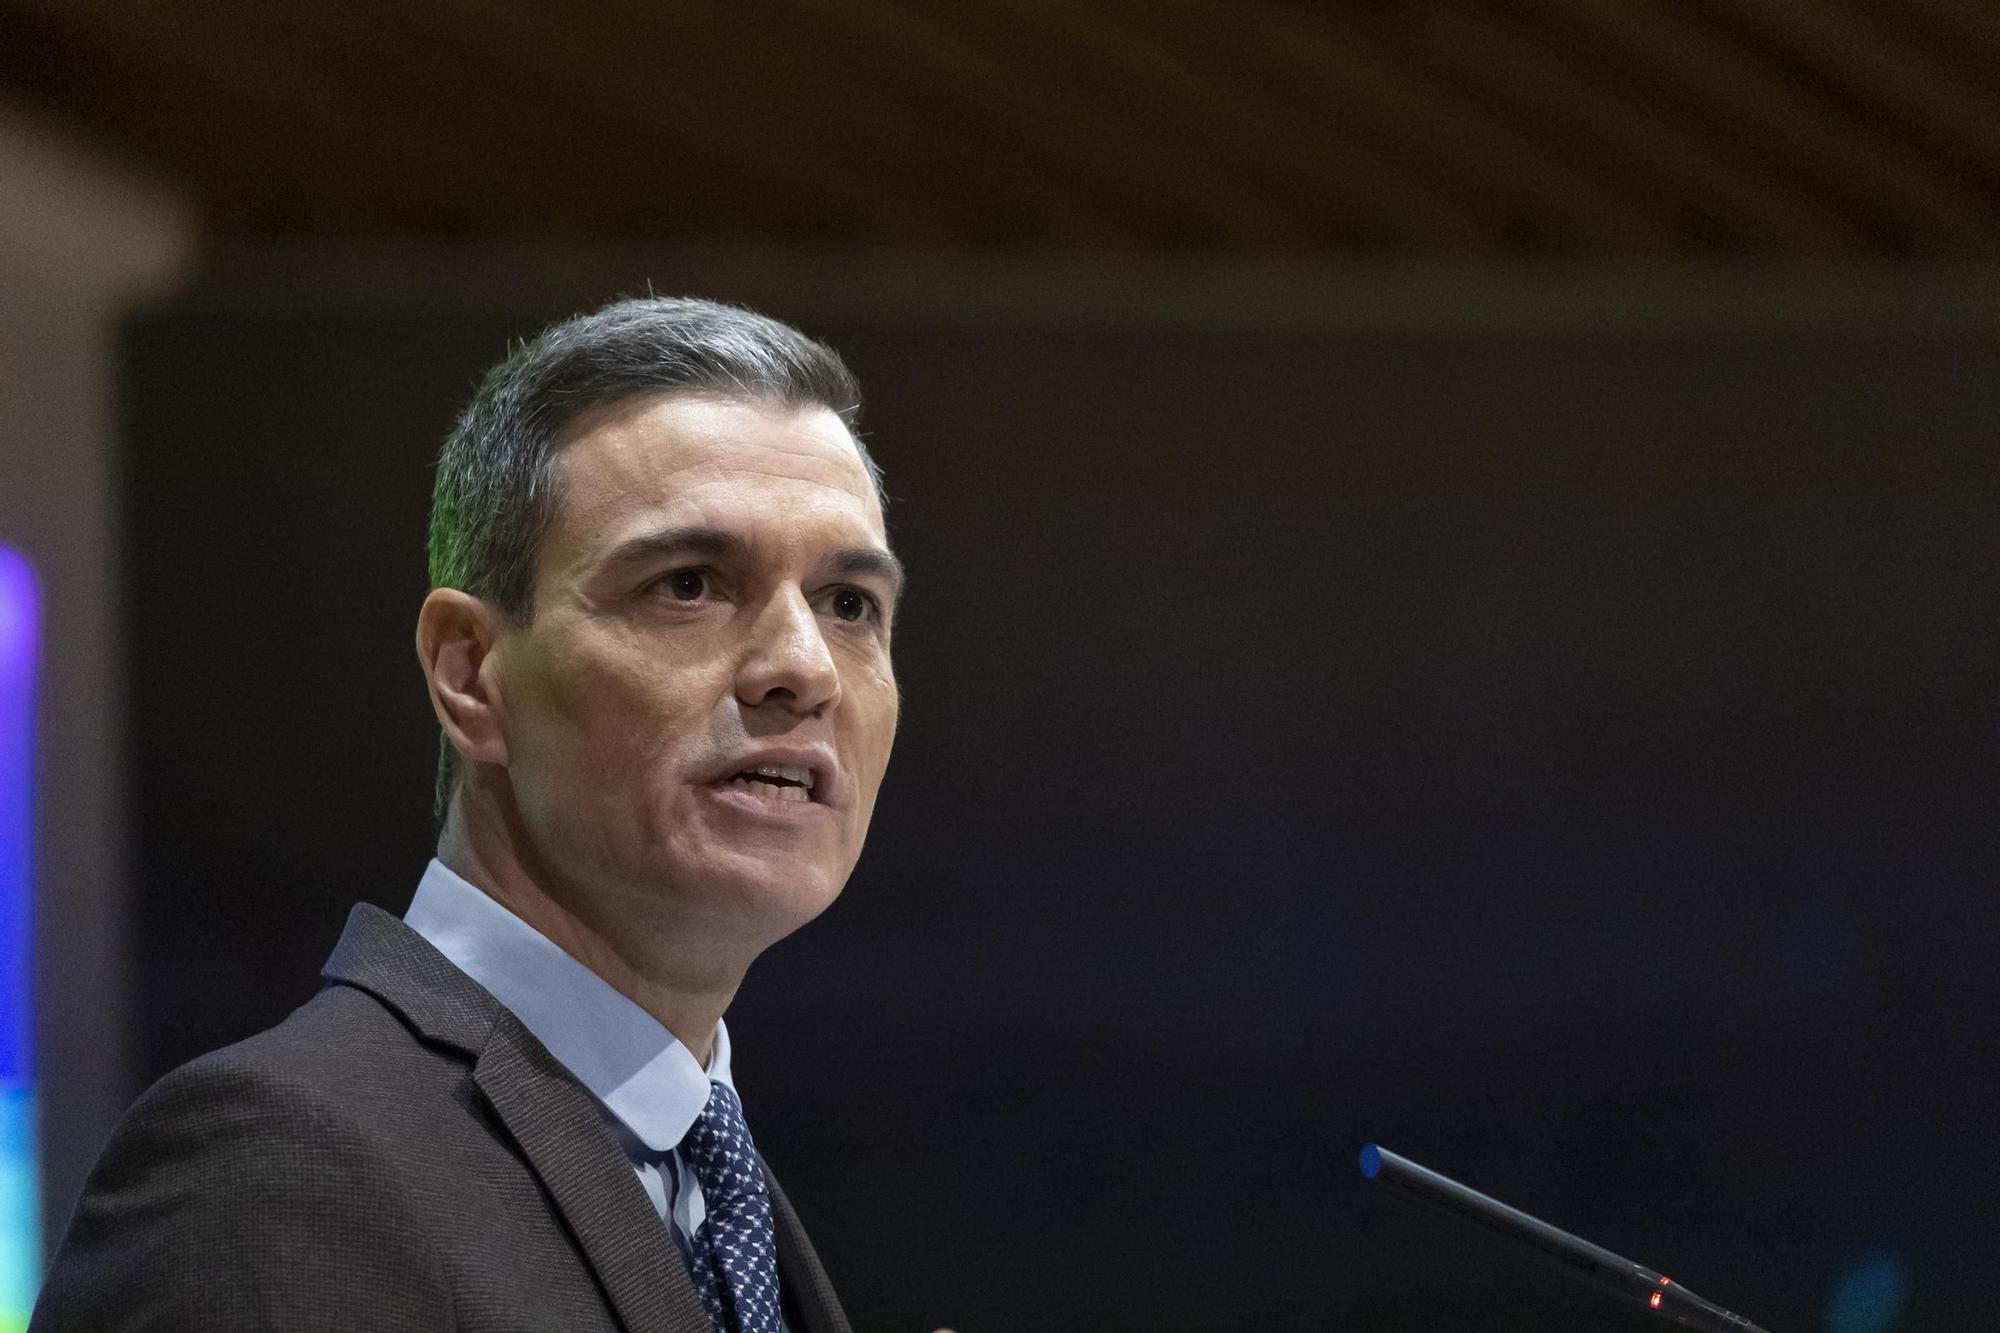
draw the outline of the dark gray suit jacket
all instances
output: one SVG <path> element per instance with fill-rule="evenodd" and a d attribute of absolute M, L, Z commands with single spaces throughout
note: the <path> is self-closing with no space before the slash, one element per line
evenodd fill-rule
<path fill-rule="evenodd" d="M 392 1331 L 710 1333 L 711 1326 L 676 1248 L 590 1093 L 502 1006 L 399 920 L 368 905 L 357 906 L 323 973 L 328 985 L 276 1028 L 180 1068 L 153 1086 L 121 1123 L 90 1178 L 55 1258 L 31 1325 L 32 1333 L 121 1333 L 126 1330 Z M 794 1333 L 851 1333 L 829 1282 L 788 1200 L 769 1182 L 787 1319 Z"/>

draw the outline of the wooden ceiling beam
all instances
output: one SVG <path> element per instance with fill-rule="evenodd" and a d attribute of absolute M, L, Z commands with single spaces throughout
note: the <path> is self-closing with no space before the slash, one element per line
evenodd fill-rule
<path fill-rule="evenodd" d="M 795 137 L 770 124 L 752 100 L 709 85 L 706 73 L 661 61 L 652 65 L 631 61 L 632 33 L 616 35 L 573 19 L 568 11 L 482 0 L 428 0 L 432 8 L 537 75 L 544 106 L 559 109 L 579 136 L 599 136 L 633 145 L 637 159 L 650 162 L 635 190 L 625 182 L 604 182 L 602 188 L 623 188 L 628 207 L 655 204 L 663 215 L 662 231 L 674 230 L 663 218 L 685 198 L 698 210 L 730 207 L 769 224 L 812 215 L 857 218 L 898 240 L 905 214 L 882 210 L 880 197 L 869 181 L 821 153 L 803 151 Z"/>
<path fill-rule="evenodd" d="M 1964 154 L 1985 171 L 2000 176 L 2000 101 L 1984 87 L 1960 78 L 1940 62 L 1912 49 L 1902 37 L 1877 17 L 1869 18 L 1850 6 L 1827 0 L 1802 5 L 1789 0 L 1731 0 L 1720 12 L 1795 51 L 1803 59 L 1893 116 L 1902 119 L 1955 153 Z"/>
<path fill-rule="evenodd" d="M 469 160 L 459 145 L 409 109 L 375 104 L 297 53 L 227 25 L 227 17 L 197 3 L 124 6 L 105 0 L 80 0 L 65 9 L 95 40 L 129 49 L 142 48 L 147 59 L 179 72 L 172 84 L 193 99 L 217 98 L 211 131 L 218 139 L 251 142 L 273 137 L 311 173 L 334 176 L 334 192 L 364 212 L 406 201 L 427 217 L 470 227 L 488 210 L 503 210 L 519 186 L 506 163 Z"/>
<path fill-rule="evenodd" d="M 212 132 L 218 110 L 237 106 L 172 79 L 161 70 L 149 48 L 136 50 L 81 30 L 59 9 L 0 1 L 0 19 L 7 37 L 0 45 L 0 77 L 9 94 L 80 125 L 109 148 L 184 186 L 203 215 L 206 233 L 256 234 L 271 223 L 271 194 L 279 193 L 291 209 L 331 216 L 344 205 L 340 192 L 274 136 L 245 136 L 227 143 Z"/>
<path fill-rule="evenodd" d="M 785 0 L 789 13 L 830 18 L 866 46 L 891 56 L 910 79 L 922 81 L 930 94 L 955 97 L 1021 139 L 1048 168 L 1050 189 L 1081 188 L 1108 195 L 1121 218 L 1130 220 L 1138 237 L 1159 239 L 1161 232 L 1192 226 L 1239 245 L 1293 249 L 1310 247 L 1320 238 L 1288 211 L 1232 197 L 1228 181 L 1190 163 L 1184 156 L 1077 96 L 1073 89 L 1033 67 L 967 37 L 962 25 L 898 0 Z"/>
<path fill-rule="evenodd" d="M 1316 11 L 1265 9 L 1222 15 L 1196 4 L 1180 6 L 1199 41 L 1241 49 L 1293 96 L 1306 100 L 1317 123 L 1360 127 L 1412 176 L 1477 207 L 1485 217 L 1531 222 L 1568 241 L 1603 252 L 1656 253 L 1673 248 L 1675 237 L 1658 213 L 1626 195 L 1616 183 L 1579 172 L 1532 141 L 1490 120 L 1461 94 L 1431 80 L 1384 46 L 1359 20 L 1333 7 Z"/>
<path fill-rule="evenodd" d="M 506 203 L 479 220 L 483 235 L 596 235 L 604 220 L 590 182 L 614 176 L 632 164 L 619 145 L 574 133 L 574 125 L 523 97 L 485 57 L 490 48 L 460 27 L 437 27 L 432 6 L 345 0 L 341 4 L 268 6 L 238 2 L 225 22 L 232 33 L 284 51 L 291 62 L 310 65 L 326 78 L 340 82 L 350 99 L 382 110 L 405 123 L 418 119 L 451 154 L 483 171 L 489 163 L 500 163 Z"/>
<path fill-rule="evenodd" d="M 2000 10 L 1988 0 L 1913 0 L 1887 9 L 1852 0 L 1528 0 L 1523 5 L 1255 3 L 1225 14 L 1191 0 L 966 0 L 953 7 L 889 0 L 609 0 L 561 13 L 520 0 L 344 0 L 334 5 L 273 5 L 260 0 L 0 0 L 13 42 L 0 47 L 0 82 L 189 178 L 221 232 L 255 236 L 376 232 L 458 240 L 808 237 L 914 248 L 987 244 L 1169 249 L 1663 252 L 1719 246 L 1731 253 L 1992 255 L 2000 242 Z"/>
<path fill-rule="evenodd" d="M 1976 76 L 1989 82 L 2000 77 L 2000 7 L 1987 0 L 1900 0 L 1894 9 L 1900 22 L 1911 29 L 1923 31 L 1931 40 L 1931 45 L 1943 47 L 1976 72 Z"/>
<path fill-rule="evenodd" d="M 453 94 L 436 109 L 475 153 L 505 155 L 528 166 L 540 181 L 539 198 L 523 205 L 567 209 L 574 218 L 577 236 L 636 240 L 651 235 L 748 234 L 771 223 L 756 165 L 725 154 L 717 144 L 682 144 L 646 119 L 622 114 L 550 63 L 536 41 L 500 34 L 444 0 L 412 5 L 396 0 L 344 0 L 338 7 L 344 22 L 374 36 L 377 62 L 393 62 L 421 80 L 426 67 L 449 76 Z"/>
<path fill-rule="evenodd" d="M 1043 241 L 1109 246 L 1131 242 L 1131 232 L 1108 220 L 1102 202 L 1075 191 L 1051 190 L 1025 157 L 1000 142 L 937 134 L 937 119 L 869 78 L 850 49 L 813 38 L 816 30 L 760 5 L 731 0 L 683 0 L 673 8 L 681 29 L 668 56 L 675 77 L 689 77 L 699 92 L 758 120 L 764 133 L 779 135 L 840 168 L 865 187 L 884 234 L 918 244 L 944 247 L 978 231 L 983 219 L 1002 214 Z M 660 6 L 644 0 L 599 0 L 598 20 L 634 38 L 656 31 Z M 663 63 L 659 46 L 635 39 L 606 55 L 635 67 L 632 77 L 660 78 Z M 740 90 L 754 86 L 769 91 L 746 102 Z"/>
<path fill-rule="evenodd" d="M 1411 44 L 1440 65 L 1441 77 L 1464 89 L 1478 88 L 1537 123 L 1552 152 L 1585 158 L 1584 170 L 1633 181 L 1635 189 L 1654 198 L 1662 216 L 1714 218 L 1750 242 L 1751 250 L 1821 257 L 1855 253 L 1866 248 L 1860 237 L 1826 209 L 1788 190 L 1675 119 L 1621 92 L 1612 80 L 1572 55 L 1559 55 L 1518 26 L 1469 6 L 1437 5 L 1411 15 Z"/>
<path fill-rule="evenodd" d="M 962 20 L 977 7 L 989 25 L 1012 24 L 1039 49 L 1031 59 L 1067 52 L 1101 72 L 1112 86 L 1097 98 L 1106 115 L 1120 119 L 1188 162 L 1198 152 L 1205 171 L 1225 185 L 1232 209 L 1256 199 L 1260 208 L 1287 211 L 1311 236 L 1325 238 L 1331 216 L 1346 230 L 1381 230 L 1419 245 L 1473 251 L 1490 251 L 1497 238 L 1485 201 L 1416 180 L 1406 166 L 1351 132 L 1352 126 L 1303 117 L 1242 82 L 1222 78 L 1140 28 L 1101 9 L 1060 0 L 988 0 L 976 6 L 968 0 L 955 10 Z M 1220 34 L 1190 34 L 1203 41 Z"/>
<path fill-rule="evenodd" d="M 1956 253 L 1990 252 L 2000 238 L 2000 222 L 1991 209 L 1852 118 L 1800 95 L 1772 70 L 1689 17 L 1682 5 L 1633 0 L 1610 7 L 1593 0 L 1535 0 L 1536 8 L 1555 15 L 1637 71 L 1670 98 L 1683 99 L 1719 117 L 1718 132 L 1741 135 L 1747 146 L 1755 144 L 1774 166 L 1816 180 L 1842 198 L 1842 205 L 1873 216 L 1879 226 L 1907 237 L 1920 248 Z"/>

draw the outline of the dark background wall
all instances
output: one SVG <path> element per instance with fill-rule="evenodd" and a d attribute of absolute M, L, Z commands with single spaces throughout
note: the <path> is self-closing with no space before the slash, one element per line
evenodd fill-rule
<path fill-rule="evenodd" d="M 1363 0 L 1150 6 L 1089 0 L 523 6 L 0 1 L 0 535 L 43 573 L 49 610 L 36 871 L 43 1206 L 55 1228 L 137 1077 L 269 1021 L 301 998 L 352 897 L 400 906 L 426 851 L 430 719 L 409 660 L 430 452 L 478 369 L 541 319 L 643 284 L 744 296 L 836 336 L 868 376 L 917 586 L 901 647 L 909 720 L 872 850 L 841 909 L 761 966 L 736 1013 L 758 1130 L 810 1212 L 858 1313 L 876 1327 L 1614 1327 L 1616 1315 L 1359 1193 L 1351 1152 L 1370 1135 L 1676 1272 L 1782 1329 L 1853 1333 L 1994 1327 L 1984 1270 L 1997 1235 L 1990 879 L 1993 350 L 2000 332 L 2000 32 L 1991 3 Z M 124 415 L 110 401 L 111 331 L 135 300 L 197 271 L 208 275 L 130 331 Z"/>
<path fill-rule="evenodd" d="M 759 963 L 729 1018 L 755 1126 L 865 1329 L 1611 1329 L 1642 1322 L 1359 1185 L 1353 1155 L 1372 1138 L 1665 1271 L 1781 1330 L 1969 1329 L 2000 1323 L 2000 1291 L 1980 1276 L 2000 1232 L 2000 905 L 1994 901 L 1997 471 L 2000 336 L 1976 328 L 1852 320 L 1172 320 L 1108 315 L 1057 295 L 1001 314 L 860 302 L 772 307 L 839 345 L 871 393 L 871 445 L 889 472 L 892 538 L 915 575 L 897 646 L 906 720 L 867 854 L 835 911 Z M 278 299 L 218 280 L 135 323 L 127 339 L 129 610 L 136 764 L 140 1057 L 146 1076 L 268 1024 L 305 999 L 351 901 L 402 909 L 429 852 L 433 726 L 411 650 L 433 451 L 476 376 L 515 337 L 614 288 L 549 297 Z"/>

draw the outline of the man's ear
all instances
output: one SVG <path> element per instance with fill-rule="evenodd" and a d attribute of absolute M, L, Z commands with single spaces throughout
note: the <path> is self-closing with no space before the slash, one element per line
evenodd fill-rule
<path fill-rule="evenodd" d="M 420 610 L 416 630 L 416 647 L 437 718 L 448 739 L 467 763 L 508 764 L 500 698 L 489 660 L 499 638 L 502 617 L 498 609 L 480 598 L 455 589 L 437 588 L 428 594 Z"/>

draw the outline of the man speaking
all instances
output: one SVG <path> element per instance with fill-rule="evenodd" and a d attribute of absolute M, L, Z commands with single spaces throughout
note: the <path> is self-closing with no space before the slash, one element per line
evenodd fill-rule
<path fill-rule="evenodd" d="M 92 1175 L 51 1268 L 33 1330 L 624 1330 L 628 1333 L 845 1333 L 847 1322 L 797 1216 L 756 1152 L 733 1081 L 724 1012 L 755 957 L 830 905 L 856 862 L 890 753 L 899 708 L 889 641 L 902 573 L 887 544 L 876 471 L 854 432 L 860 394 L 837 354 L 790 328 L 742 310 L 697 300 L 626 300 L 547 330 L 492 371 L 442 450 L 432 513 L 430 591 L 416 621 L 417 651 L 441 728 L 441 839 L 404 919 L 358 905 L 324 970 L 325 988 L 276 1028 L 170 1073 L 126 1116 Z"/>

